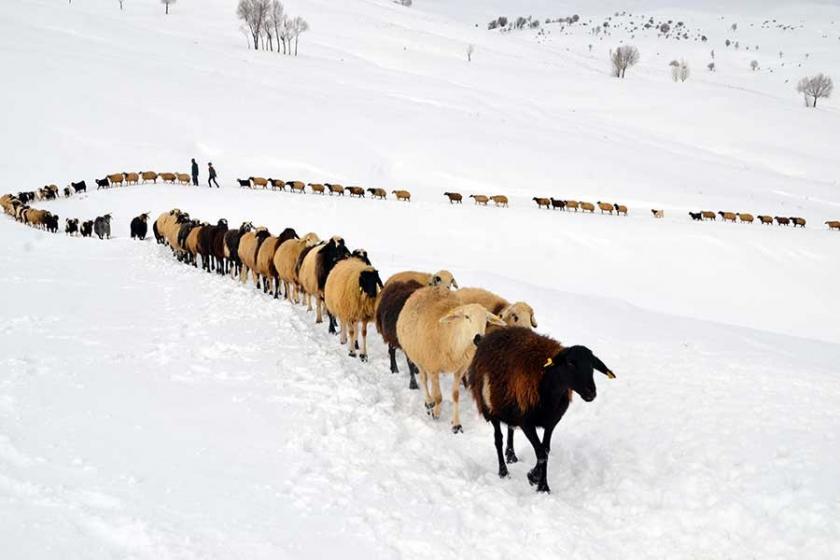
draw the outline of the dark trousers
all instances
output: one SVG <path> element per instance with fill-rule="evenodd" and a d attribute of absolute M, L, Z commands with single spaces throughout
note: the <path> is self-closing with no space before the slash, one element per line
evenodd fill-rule
<path fill-rule="evenodd" d="M 193 184 L 194 186 L 198 186 L 199 185 L 198 178 L 198 174 L 193 174 L 192 177 Z"/>
<path fill-rule="evenodd" d="M 215 183 L 216 188 L 219 188 L 219 185 L 214 176 L 210 176 L 208 180 L 208 185 L 211 189 L 214 183 Z"/>

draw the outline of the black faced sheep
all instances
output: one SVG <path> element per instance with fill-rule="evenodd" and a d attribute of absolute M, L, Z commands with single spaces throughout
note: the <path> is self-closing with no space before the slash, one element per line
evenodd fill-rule
<path fill-rule="evenodd" d="M 144 213 L 132 219 L 130 226 L 131 238 L 136 239 L 145 240 L 148 229 L 148 223 L 149 213 Z"/>
<path fill-rule="evenodd" d="M 698 212 L 691 212 L 689 211 L 688 213 L 692 220 L 695 221 L 702 221 L 703 218 L 702 213 Z"/>
<path fill-rule="evenodd" d="M 404 282 L 399 281 L 387 283 L 380 293 L 375 312 L 375 322 L 376 328 L 388 346 L 391 372 L 395 374 L 399 372 L 396 362 L 396 350 L 401 349 L 397 333 L 397 322 L 400 314 L 408 298 L 416 291 L 426 285 L 414 280 L 409 280 Z M 419 389 L 415 376 L 417 369 L 411 360 L 406 356 L 410 377 L 409 389 Z"/>
<path fill-rule="evenodd" d="M 445 286 L 421 288 L 409 296 L 397 320 L 397 332 L 399 344 L 409 358 L 418 368 L 427 411 L 436 419 L 440 416 L 442 398 L 440 387 L 440 375 L 446 372 L 454 373 L 452 387 L 452 429 L 454 433 L 461 432 L 459 405 L 461 378 L 466 372 L 475 351 L 477 343 L 485 333 L 488 324 L 506 326 L 502 321 L 479 304 L 463 304 L 459 298 Z M 429 379 L 432 386 L 431 393 L 429 389 Z"/>
<path fill-rule="evenodd" d="M 310 232 L 299 239 L 291 239 L 279 244 L 278 248 L 274 255 L 274 268 L 277 272 L 278 279 L 283 285 L 286 299 L 290 299 L 295 303 L 299 303 L 299 283 L 297 273 L 297 263 L 301 254 L 305 248 L 313 247 L 319 243 L 320 239 L 314 232 Z"/>
<path fill-rule="evenodd" d="M 240 187 L 251 187 L 251 179 L 238 179 L 239 178 L 236 179 Z"/>
<path fill-rule="evenodd" d="M 345 259 L 337 263 L 330 272 L 324 288 L 324 300 L 328 312 L 338 320 L 340 327 L 341 343 L 349 342 L 349 356 L 356 357 L 357 333 L 361 332 L 361 345 L 359 357 L 362 362 L 367 362 L 367 324 L 373 320 L 377 297 L 382 286 L 378 271 L 368 263 L 366 254 Z"/>
<path fill-rule="evenodd" d="M 242 266 L 238 253 L 241 237 L 246 233 L 254 229 L 252 222 L 243 222 L 238 230 L 230 230 L 225 233 L 224 238 L 224 256 L 227 261 L 227 267 L 229 272 L 235 277 L 240 275 Z"/>
<path fill-rule="evenodd" d="M 449 200 L 450 204 L 462 204 L 463 196 L 462 194 L 455 192 L 445 192 L 444 194 Z"/>
<path fill-rule="evenodd" d="M 95 181 L 97 185 L 97 190 L 104 188 L 109 188 L 110 184 L 108 177 L 106 177 L 102 179 L 96 179 Z"/>
<path fill-rule="evenodd" d="M 82 192 L 86 192 L 86 184 L 84 180 L 83 181 L 77 182 L 71 182 L 69 186 L 77 193 Z"/>
<path fill-rule="evenodd" d="M 537 464 L 528 474 L 528 480 L 540 492 L 550 492 L 547 480 L 547 464 L 552 433 L 569 406 L 574 391 L 585 401 L 590 403 L 597 395 L 592 371 L 596 370 L 612 378 L 616 376 L 585 346 L 562 347 L 557 341 L 524 328 L 512 327 L 488 334 L 480 341 L 470 368 L 471 390 L 479 411 L 494 426 L 494 438 L 500 477 L 509 476 L 502 450 L 501 423 L 520 427 L 535 450 Z M 544 428 L 543 439 L 539 440 L 537 427 Z"/>
<path fill-rule="evenodd" d="M 65 232 L 66 234 L 71 236 L 79 234 L 79 219 L 66 219 Z"/>
<path fill-rule="evenodd" d="M 311 298 L 315 298 L 316 304 L 316 323 L 321 323 L 323 319 L 322 313 L 324 305 L 324 288 L 329 274 L 336 263 L 350 256 L 350 252 L 347 248 L 344 239 L 339 236 L 334 236 L 325 243 L 315 247 L 308 252 L 302 260 L 298 272 L 300 285 L 304 293 L 309 295 L 309 310 L 311 310 Z M 328 313 L 329 323 L 329 332 L 333 334 L 337 333 L 334 317 Z"/>
<path fill-rule="evenodd" d="M 89 220 L 82 223 L 80 228 L 80 232 L 82 237 L 91 237 L 93 232 L 93 228 L 94 222 Z"/>
<path fill-rule="evenodd" d="M 549 198 L 553 209 L 558 209 L 558 207 L 561 211 L 565 211 L 566 206 L 566 202 L 565 200 L 561 200 L 555 199 L 553 197 Z"/>
<path fill-rule="evenodd" d="M 94 231 L 100 240 L 106 238 L 110 239 L 111 235 L 111 230 L 110 226 L 111 220 L 111 214 L 104 214 L 106 215 L 97 217 L 94 221 Z"/>

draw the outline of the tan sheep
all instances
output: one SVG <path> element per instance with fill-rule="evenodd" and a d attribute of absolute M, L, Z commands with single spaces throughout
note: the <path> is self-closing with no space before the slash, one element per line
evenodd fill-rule
<path fill-rule="evenodd" d="M 332 184 L 328 183 L 324 185 L 328 187 L 331 197 L 333 193 L 334 194 L 338 194 L 340 196 L 344 196 L 345 190 L 343 186 L 339 184 Z"/>
<path fill-rule="evenodd" d="M 158 177 L 161 178 L 162 181 L 166 183 L 175 183 L 177 177 L 175 173 L 165 172 L 164 173 L 160 173 Z"/>
<path fill-rule="evenodd" d="M 751 214 L 747 213 L 737 213 L 736 215 L 742 223 L 753 223 L 754 219 L 754 218 Z"/>
<path fill-rule="evenodd" d="M 377 199 L 381 199 L 383 200 L 387 198 L 387 191 L 382 188 L 368 188 L 367 191 L 371 194 L 372 198 Z"/>
<path fill-rule="evenodd" d="M 487 206 L 489 199 L 489 197 L 485 195 L 475 195 L 473 194 L 468 197 L 474 199 L 474 205 L 482 205 Z"/>
<path fill-rule="evenodd" d="M 308 183 L 308 185 L 313 193 L 324 195 L 326 189 L 325 185 L 317 183 Z"/>
<path fill-rule="evenodd" d="M 772 216 L 766 215 L 759 215 L 758 218 L 762 225 L 772 225 L 774 220 Z"/>
<path fill-rule="evenodd" d="M 259 177 L 253 177 L 253 176 L 249 178 L 252 183 L 254 187 L 258 187 L 267 188 L 269 183 L 267 178 Z"/>
<path fill-rule="evenodd" d="M 577 212 L 579 208 L 580 204 L 578 201 L 574 200 L 566 200 L 565 202 L 567 210 L 574 209 L 575 212 Z"/>
<path fill-rule="evenodd" d="M 111 184 L 111 186 L 121 186 L 124 181 L 124 176 L 121 172 L 117 174 L 113 174 L 107 175 L 107 178 Z"/>
<path fill-rule="evenodd" d="M 538 206 L 538 208 L 542 208 L 551 209 L 552 205 L 549 198 L 541 197 L 532 197 L 532 199 Z"/>
<path fill-rule="evenodd" d="M 176 176 L 177 180 L 179 184 L 186 185 L 190 184 L 191 180 L 191 178 L 189 174 L 183 173 L 177 173 Z"/>
<path fill-rule="evenodd" d="M 580 202 L 579 205 L 581 211 L 585 212 L 587 211 L 591 213 L 594 213 L 595 207 L 592 203 L 586 202 Z"/>
<path fill-rule="evenodd" d="M 148 181 L 153 181 L 155 184 L 158 177 L 158 173 L 151 171 L 147 171 L 145 172 L 141 172 L 140 175 L 142 179 L 143 183 L 145 183 Z"/>
<path fill-rule="evenodd" d="M 240 273 L 240 280 L 243 284 L 247 282 L 249 273 L 253 275 L 253 280 L 258 287 L 259 278 L 256 269 L 256 262 L 257 256 L 260 246 L 265 239 L 271 235 L 265 227 L 259 227 L 254 230 L 244 233 L 240 239 L 238 250 L 238 256 L 242 263 L 242 267 Z"/>
<path fill-rule="evenodd" d="M 508 197 L 504 195 L 494 195 L 490 196 L 490 200 L 492 200 L 496 206 L 509 207 L 509 202 Z"/>
<path fill-rule="evenodd" d="M 124 175 L 126 183 L 130 185 L 138 185 L 140 177 L 138 173 L 126 172 Z"/>
<path fill-rule="evenodd" d="M 614 210 L 613 204 L 599 201 L 598 200 L 597 204 L 602 214 L 605 212 L 612 214 Z"/>
<path fill-rule="evenodd" d="M 626 217 L 628 213 L 628 209 L 627 206 L 620 204 L 614 204 L 615 209 L 617 215 L 622 215 L 622 214 Z"/>
<path fill-rule="evenodd" d="M 395 190 L 391 192 L 394 194 L 398 201 L 403 201 L 410 202 L 411 198 L 411 193 L 406 190 Z"/>
<path fill-rule="evenodd" d="M 405 271 L 396 273 L 389 277 L 385 284 L 388 285 L 397 282 L 402 282 L 415 281 L 425 286 L 443 286 L 449 289 L 453 288 L 458 289 L 458 285 L 452 273 L 447 270 L 441 270 L 435 273 L 429 273 L 413 271 Z"/>
<path fill-rule="evenodd" d="M 418 368 L 427 411 L 436 419 L 440 417 L 442 399 L 440 387 L 440 374 L 447 372 L 455 374 L 452 384 L 452 430 L 456 433 L 462 431 L 459 410 L 461 378 L 465 374 L 475 352 L 476 344 L 485 333 L 488 324 L 505 326 L 504 322 L 478 304 L 463 304 L 457 296 L 444 286 L 420 288 L 408 298 L 397 322 L 397 334 L 400 345 L 407 356 Z M 431 379 L 431 392 L 428 386 Z"/>
<path fill-rule="evenodd" d="M 300 303 L 299 287 L 299 283 L 297 271 L 297 262 L 302 252 L 308 247 L 313 247 L 321 241 L 315 232 L 311 232 L 298 239 L 290 239 L 281 244 L 274 255 L 274 265 L 279 281 L 282 282 L 286 299 L 291 299 L 293 303 Z"/>
<path fill-rule="evenodd" d="M 829 230 L 840 230 L 840 221 L 833 220 L 831 221 L 826 221 L 824 224 L 828 226 Z"/>
<path fill-rule="evenodd" d="M 349 356 L 356 357 L 357 334 L 361 332 L 360 358 L 362 362 L 367 362 L 367 324 L 374 320 L 377 297 L 382 287 L 382 283 L 377 270 L 360 259 L 351 257 L 337 263 L 329 274 L 324 288 L 324 299 L 327 310 L 338 320 L 340 328 L 340 340 L 342 344 L 349 342 Z"/>
<path fill-rule="evenodd" d="M 651 209 L 651 212 L 656 219 L 660 219 L 664 218 L 664 210 L 660 209 Z"/>
<path fill-rule="evenodd" d="M 305 193 L 305 183 L 298 181 L 287 181 L 285 185 L 289 186 L 292 192 L 298 192 L 302 194 Z"/>
<path fill-rule="evenodd" d="M 509 326 L 519 326 L 529 328 L 537 328 L 537 322 L 535 318 L 533 309 L 529 304 L 522 302 L 511 303 L 497 294 L 484 289 L 467 287 L 459 289 L 455 293 L 464 304 L 477 303 L 501 319 Z"/>
<path fill-rule="evenodd" d="M 350 197 L 365 197 L 365 188 L 358 186 L 346 186 L 346 190 L 349 194 Z"/>

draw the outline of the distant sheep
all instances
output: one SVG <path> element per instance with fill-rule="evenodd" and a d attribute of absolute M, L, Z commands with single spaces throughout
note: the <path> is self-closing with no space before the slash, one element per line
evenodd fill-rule
<path fill-rule="evenodd" d="M 582 212 L 586 212 L 587 211 L 593 214 L 595 210 L 595 206 L 591 203 L 587 202 L 581 202 L 580 201 L 579 206 Z"/>
<path fill-rule="evenodd" d="M 155 184 L 158 177 L 157 173 L 153 171 L 147 171 L 139 173 L 144 184 L 145 183 L 150 180 Z"/>
<path fill-rule="evenodd" d="M 176 173 L 176 177 L 179 184 L 185 185 L 189 185 L 191 181 L 191 178 L 189 174 L 183 173 Z"/>
<path fill-rule="evenodd" d="M 579 208 L 580 204 L 578 201 L 574 200 L 566 200 L 565 202 L 565 206 L 567 210 L 575 209 L 573 211 L 577 212 Z"/>
<path fill-rule="evenodd" d="M 244 187 L 251 188 L 251 179 L 241 179 L 237 178 L 236 180 L 240 187 Z"/>
<path fill-rule="evenodd" d="M 65 220 L 65 231 L 66 235 L 72 236 L 74 235 L 78 235 L 79 231 L 79 219 L 69 219 L 69 218 Z"/>
<path fill-rule="evenodd" d="M 368 188 L 366 192 L 370 193 L 372 198 L 377 199 L 385 200 L 387 197 L 387 191 L 382 188 Z"/>
<path fill-rule="evenodd" d="M 325 185 L 317 183 L 308 183 L 308 185 L 313 193 L 318 194 L 324 195 L 326 190 L 326 189 Z"/>
<path fill-rule="evenodd" d="M 80 232 L 82 237 L 92 237 L 94 223 L 91 219 L 82 223 L 80 228 Z"/>
<path fill-rule="evenodd" d="M 411 198 L 411 193 L 406 190 L 395 190 L 391 192 L 394 194 L 398 201 L 410 202 Z"/>
<path fill-rule="evenodd" d="M 509 203 L 508 197 L 504 195 L 494 195 L 489 198 L 494 202 L 495 206 L 508 207 Z"/>
<path fill-rule="evenodd" d="M 806 220 L 804 218 L 800 217 L 789 217 L 790 221 L 794 228 L 798 226 L 804 228 L 806 224 Z"/>
<path fill-rule="evenodd" d="M 110 184 L 109 179 L 106 177 L 102 179 L 95 179 L 95 181 L 97 185 L 97 190 L 104 188 L 109 188 Z"/>
<path fill-rule="evenodd" d="M 113 174 L 106 176 L 112 186 L 121 186 L 123 183 L 125 178 L 122 173 Z"/>
<path fill-rule="evenodd" d="M 174 184 L 178 176 L 174 173 L 168 172 L 162 172 L 164 173 L 160 173 L 158 177 L 164 182 L 166 183 L 170 183 Z"/>
<path fill-rule="evenodd" d="M 552 207 L 551 202 L 549 198 L 533 197 L 532 199 L 538 206 L 538 208 L 541 208 L 546 207 L 544 208 L 549 209 Z"/>
<path fill-rule="evenodd" d="M 444 192 L 444 196 L 448 197 L 450 204 L 462 204 L 463 197 L 460 193 L 454 192 Z"/>
<path fill-rule="evenodd" d="M 626 217 L 628 214 L 628 210 L 627 206 L 620 204 L 614 204 L 614 207 L 617 215 L 623 215 Z"/>
<path fill-rule="evenodd" d="M 77 193 L 82 192 L 86 192 L 86 184 L 84 180 L 83 181 L 77 182 L 71 182 L 69 186 Z"/>
<path fill-rule="evenodd" d="M 356 357 L 357 334 L 361 333 L 361 341 L 359 358 L 363 362 L 368 361 L 367 348 L 367 324 L 374 320 L 377 297 L 382 286 L 378 271 L 361 259 L 352 257 L 337 263 L 329 274 L 324 289 L 324 298 L 327 311 L 338 320 L 340 328 L 341 343 L 349 342 L 349 356 Z"/>
<path fill-rule="evenodd" d="M 753 223 L 754 219 L 753 215 L 748 213 L 737 213 L 736 215 L 741 223 Z"/>
<path fill-rule="evenodd" d="M 474 199 L 474 204 L 477 205 L 482 205 L 486 206 L 488 204 L 489 198 L 488 196 L 484 195 L 477 195 L 473 194 L 468 197 Z"/>
<path fill-rule="evenodd" d="M 344 196 L 345 190 L 343 186 L 338 184 L 325 183 L 329 190 L 330 196 L 336 194 L 340 196 Z"/>
<path fill-rule="evenodd" d="M 292 192 L 298 192 L 304 195 L 305 191 L 305 184 L 300 181 L 287 181 L 285 185 L 289 186 Z"/>
<path fill-rule="evenodd" d="M 499 477 L 508 477 L 508 471 L 502 451 L 501 423 L 520 427 L 534 448 L 538 464 L 528 473 L 528 480 L 540 492 L 550 492 L 547 480 L 547 466 L 553 430 L 567 410 L 575 391 L 586 402 L 594 401 L 597 392 L 593 377 L 595 369 L 613 380 L 615 374 L 585 346 L 562 347 L 557 341 L 524 328 L 513 327 L 496 331 L 485 336 L 479 344 L 469 370 L 472 395 L 482 416 L 493 425 Z M 537 433 L 537 427 L 545 428 L 542 440 Z"/>
<path fill-rule="evenodd" d="M 365 198 L 365 190 L 363 187 L 355 186 L 349 186 L 345 188 L 350 197 L 356 197 Z"/>
<path fill-rule="evenodd" d="M 136 239 L 145 240 L 148 229 L 148 223 L 149 213 L 144 213 L 132 219 L 130 223 L 130 231 L 132 239 Z"/>
<path fill-rule="evenodd" d="M 665 218 L 664 217 L 664 210 L 660 209 L 651 209 L 651 213 L 652 213 L 654 218 L 659 219 Z"/>
<path fill-rule="evenodd" d="M 285 181 L 278 179 L 274 179 L 270 178 L 269 177 L 268 182 L 271 187 L 273 191 L 274 190 L 278 189 L 282 191 L 285 191 Z"/>
<path fill-rule="evenodd" d="M 614 210 L 614 208 L 612 203 L 608 203 L 599 201 L 597 203 L 602 215 L 604 212 L 608 212 L 611 215 Z"/>
<path fill-rule="evenodd" d="M 551 203 L 552 209 L 560 209 L 561 211 L 565 211 L 566 209 L 566 202 L 565 200 L 555 199 L 553 197 L 549 197 L 551 198 L 549 199 Z"/>
<path fill-rule="evenodd" d="M 772 225 L 774 220 L 772 216 L 766 215 L 759 215 L 758 218 L 762 225 Z"/>
<path fill-rule="evenodd" d="M 71 188 L 66 186 L 63 190 L 64 196 L 65 198 L 69 198 L 73 196 L 76 192 Z"/>
<path fill-rule="evenodd" d="M 790 224 L 790 218 L 777 216 L 775 218 L 776 223 L 781 226 L 789 226 Z"/>
<path fill-rule="evenodd" d="M 95 219 L 93 228 L 95 233 L 99 238 L 101 240 L 105 238 L 110 239 L 111 237 L 111 220 L 112 218 L 110 214 L 105 214 L 104 216 L 100 216 Z"/>
<path fill-rule="evenodd" d="M 452 432 L 462 432 L 459 405 L 461 378 L 466 372 L 475 351 L 476 345 L 485 333 L 488 324 L 506 326 L 503 322 L 479 304 L 462 304 L 460 299 L 444 286 L 421 288 L 413 293 L 407 300 L 397 321 L 398 342 L 408 357 L 419 369 L 421 386 L 427 410 L 435 420 L 440 417 L 442 399 L 440 387 L 440 375 L 445 372 L 453 373 L 452 392 Z M 431 393 L 428 387 L 431 380 Z"/>
<path fill-rule="evenodd" d="M 130 172 L 124 172 L 123 174 L 126 184 L 131 185 L 138 185 L 140 177 L 138 173 Z"/>
<path fill-rule="evenodd" d="M 829 230 L 840 230 L 840 221 L 833 220 L 831 221 L 826 221 L 824 224 L 828 226 Z"/>
<path fill-rule="evenodd" d="M 254 187 L 258 187 L 267 188 L 268 184 L 268 180 L 266 178 L 260 177 L 250 177 L 249 179 L 254 186 Z"/>
<path fill-rule="evenodd" d="M 733 224 L 736 220 L 736 213 L 731 212 L 719 211 L 718 213 L 722 218 L 724 222 L 733 222 Z"/>

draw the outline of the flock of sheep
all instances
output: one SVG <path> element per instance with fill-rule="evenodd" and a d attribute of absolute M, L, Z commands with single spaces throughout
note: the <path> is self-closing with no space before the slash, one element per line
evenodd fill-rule
<path fill-rule="evenodd" d="M 482 288 L 459 288 L 453 275 L 444 269 L 436 273 L 401 271 L 383 282 L 364 249 L 350 250 L 340 235 L 324 239 L 314 232 L 300 236 L 290 227 L 276 235 L 247 221 L 233 230 L 223 218 L 214 224 L 196 220 L 177 208 L 161 214 L 152 226 L 157 243 L 170 247 L 176 259 L 219 275 L 230 275 L 244 283 L 251 281 L 266 293 L 314 311 L 316 323 L 328 322 L 330 333 L 339 334 L 340 343 L 347 345 L 349 356 L 368 361 L 367 331 L 372 322 L 389 348 L 390 371 L 397 374 L 396 350 L 405 353 L 410 377 L 409 388 L 422 388 L 426 413 L 436 419 L 441 416 L 442 397 L 439 377 L 452 372 L 452 432 L 462 432 L 459 403 L 462 384 L 469 388 L 483 416 L 494 425 L 500 476 L 508 476 L 506 463 L 518 460 L 513 450 L 513 427 L 520 427 L 534 447 L 538 462 L 527 478 L 541 491 L 548 491 L 546 468 L 551 432 L 568 407 L 575 391 L 587 402 L 595 398 L 594 370 L 614 378 L 612 372 L 584 346 L 565 348 L 553 339 L 533 332 L 537 324 L 532 307 L 524 302 L 513 303 Z M 507 453 L 502 455 L 501 422 L 508 425 Z M 537 437 L 536 427 L 546 429 L 542 441 Z"/>
<path fill-rule="evenodd" d="M 692 220 L 697 221 L 716 221 L 717 216 L 720 216 L 724 222 L 731 222 L 752 223 L 757 219 L 762 225 L 773 225 L 774 221 L 778 226 L 787 226 L 800 227 L 804 228 L 807 222 L 803 217 L 789 217 L 762 215 L 754 216 L 749 213 L 737 213 L 724 211 L 720 211 L 716 213 L 712 211 L 688 212 Z M 840 221 L 828 221 L 824 223 L 831 229 L 836 229 L 840 230 Z"/>
<path fill-rule="evenodd" d="M 258 188 L 285 191 L 287 186 L 291 192 L 305 194 L 307 186 L 313 194 L 343 196 L 347 194 L 351 197 L 365 198 L 367 192 L 375 199 L 387 199 L 388 192 L 382 188 L 365 188 L 358 186 L 345 186 L 334 183 L 305 183 L 301 181 L 285 181 L 278 179 L 258 177 L 252 176 L 246 179 L 237 179 L 239 186 L 246 188 Z M 391 192 L 398 201 L 411 202 L 411 193 L 406 190 L 392 190 Z"/>

